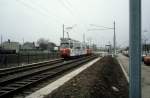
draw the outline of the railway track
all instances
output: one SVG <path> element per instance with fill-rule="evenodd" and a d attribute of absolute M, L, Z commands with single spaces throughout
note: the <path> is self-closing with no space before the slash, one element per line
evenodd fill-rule
<path fill-rule="evenodd" d="M 63 59 L 59 59 L 55 60 L 49 61 L 33 64 L 24 66 L 13 67 L 11 68 L 1 69 L 0 72 L 0 78 L 5 76 L 8 75 L 21 72 L 33 69 L 37 68 L 46 67 L 44 66 L 49 66 L 51 64 L 55 64 L 61 62 L 63 62 Z"/>
<path fill-rule="evenodd" d="M 19 92 L 28 87 L 32 85 L 40 82 L 49 78 L 53 78 L 67 71 L 85 63 L 95 58 L 94 56 L 92 57 L 85 57 L 77 59 L 66 61 L 65 62 L 62 60 L 55 60 L 57 61 L 43 63 L 35 66 L 31 66 L 19 68 L 20 67 L 10 70 L 12 69 L 7 70 L 3 70 L 3 72 L 0 72 L 0 98 L 6 98 L 12 96 L 14 94 Z"/>

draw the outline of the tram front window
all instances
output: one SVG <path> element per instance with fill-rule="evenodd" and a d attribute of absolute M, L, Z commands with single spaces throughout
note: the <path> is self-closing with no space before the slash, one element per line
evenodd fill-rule
<path fill-rule="evenodd" d="M 61 48 L 69 48 L 69 43 L 61 43 Z"/>

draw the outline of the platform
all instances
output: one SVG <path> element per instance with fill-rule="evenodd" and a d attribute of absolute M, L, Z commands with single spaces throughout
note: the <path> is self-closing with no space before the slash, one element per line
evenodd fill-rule
<path fill-rule="evenodd" d="M 142 63 L 141 68 L 141 82 L 142 94 L 142 98 L 150 98 L 150 66 L 147 66 Z M 129 58 L 121 54 L 118 54 L 117 60 L 118 58 L 118 60 L 121 64 L 126 72 L 127 72 L 127 73 L 129 77 Z"/>

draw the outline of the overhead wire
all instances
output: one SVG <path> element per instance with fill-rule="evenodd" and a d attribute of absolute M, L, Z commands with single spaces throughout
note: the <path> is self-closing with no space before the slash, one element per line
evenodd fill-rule
<path fill-rule="evenodd" d="M 60 20 L 58 19 L 56 19 L 56 16 L 52 15 L 49 15 L 48 11 L 44 9 L 39 8 L 35 5 L 31 4 L 31 2 L 26 3 L 28 2 L 26 1 L 25 3 L 24 0 L 16 0 L 17 2 L 21 4 L 27 8 L 32 9 L 34 11 L 36 11 L 40 14 L 47 17 L 53 17 L 53 19 L 55 19 L 55 21 L 60 22 Z M 50 18 L 48 18 L 48 19 L 49 19 Z"/>
<path fill-rule="evenodd" d="M 72 19 L 78 21 L 72 8 L 71 4 L 68 4 L 68 2 L 64 2 L 67 0 L 57 0 L 68 12 L 72 17 Z M 73 28 L 72 31 L 73 32 L 75 32 L 75 29 Z M 75 22 L 75 25 L 72 27 L 76 27 L 77 27 Z"/>
<path fill-rule="evenodd" d="M 57 14 L 55 14 L 53 11 L 55 11 L 53 9 L 51 11 L 50 8 L 48 9 L 44 7 L 40 7 L 40 5 L 39 4 L 37 5 L 37 4 L 35 4 L 35 2 L 30 2 L 37 7 L 37 6 L 49 14 L 58 19 L 57 20 L 59 20 L 62 21 L 62 19 L 60 19 L 61 17 L 58 16 Z M 38 5 L 39 5 L 39 6 Z"/>
<path fill-rule="evenodd" d="M 64 5 L 64 7 L 70 14 L 74 16 L 72 12 L 68 6 L 66 6 L 66 4 L 61 0 L 57 0 L 63 7 Z"/>
<path fill-rule="evenodd" d="M 93 31 L 96 30 L 94 31 L 99 30 L 110 30 L 108 29 L 88 29 L 88 31 Z"/>
<path fill-rule="evenodd" d="M 25 1 L 27 2 L 24 1 L 26 0 L 15 0 L 18 2 L 28 8 L 32 9 L 32 10 L 37 12 L 42 15 L 48 17 L 54 17 L 52 18 L 56 20 L 55 21 L 62 23 L 62 20 L 58 18 L 59 17 L 55 14 L 54 16 L 54 13 L 50 15 L 49 13 L 51 13 L 48 9 L 44 8 L 40 8 L 42 7 L 36 5 L 35 3 L 30 1 L 30 2 Z M 67 4 L 70 6 L 67 6 L 65 2 L 61 0 L 58 0 L 62 6 L 64 6 L 67 11 L 75 18 L 76 18 L 75 14 L 73 13 L 73 9 L 70 2 L 67 1 Z"/>
<path fill-rule="evenodd" d="M 63 2 L 67 2 L 66 3 L 69 7 L 72 12 L 73 12 L 73 16 L 76 20 L 77 21 L 82 25 L 84 26 L 86 32 L 86 28 L 87 28 L 85 24 L 81 23 L 82 20 L 79 18 L 78 17 L 80 14 L 79 13 L 73 6 L 70 2 L 69 0 L 63 0 Z"/>
<path fill-rule="evenodd" d="M 92 26 L 99 27 L 107 29 L 113 29 L 113 28 L 102 26 L 98 26 L 94 24 L 89 24 Z"/>
<path fill-rule="evenodd" d="M 68 0 L 64 0 L 68 3 L 68 5 L 72 6 L 72 5 Z"/>

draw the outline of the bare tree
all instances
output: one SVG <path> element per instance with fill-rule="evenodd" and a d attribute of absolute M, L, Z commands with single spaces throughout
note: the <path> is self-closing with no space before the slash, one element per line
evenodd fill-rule
<path fill-rule="evenodd" d="M 49 40 L 47 39 L 41 38 L 37 40 L 37 44 L 38 44 L 40 49 L 45 50 L 49 47 L 48 46 Z"/>

